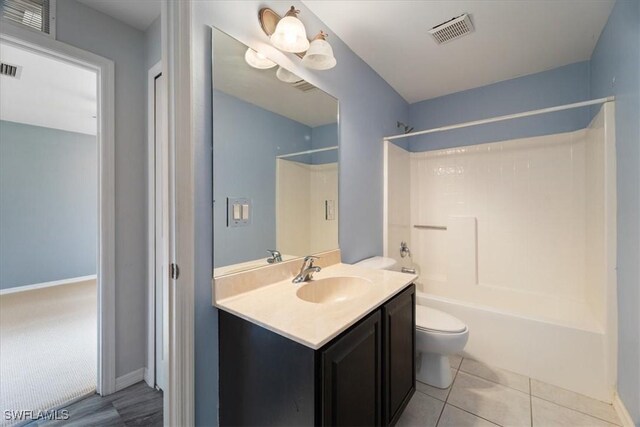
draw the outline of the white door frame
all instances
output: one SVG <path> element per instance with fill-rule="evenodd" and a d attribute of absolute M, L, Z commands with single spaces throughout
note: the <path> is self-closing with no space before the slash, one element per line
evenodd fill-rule
<path fill-rule="evenodd" d="M 95 72 L 97 76 L 97 104 L 98 118 L 97 135 L 98 157 L 98 246 L 97 250 L 98 318 L 98 331 L 97 392 L 101 395 L 107 395 L 115 392 L 116 379 L 115 362 L 115 219 L 114 132 L 114 108 L 115 96 L 114 65 L 113 61 L 48 37 L 16 26 L 3 25 L 0 37 L 2 41 L 20 48 L 80 66 Z"/>
<path fill-rule="evenodd" d="M 191 20 L 192 6 L 190 1 L 162 0 L 162 42 L 163 74 L 166 78 L 168 142 L 169 150 L 169 233 L 170 263 L 179 265 L 179 276 L 169 281 L 168 309 L 164 314 L 168 321 L 168 336 L 165 355 L 167 389 L 164 393 L 164 425 L 186 426 L 195 425 L 194 410 L 195 383 L 194 378 L 195 355 L 194 350 L 195 224 L 195 213 L 194 147 L 192 135 L 192 105 Z"/>
<path fill-rule="evenodd" d="M 155 275 L 156 275 L 154 258 L 155 260 L 155 196 L 154 198 L 155 163 L 155 79 L 162 71 L 162 65 L 160 60 L 148 70 L 147 85 L 147 245 L 148 271 L 147 276 L 148 280 L 147 325 L 147 360 L 145 374 L 145 381 L 151 387 L 155 387 Z"/>
<path fill-rule="evenodd" d="M 147 214 L 148 228 L 147 232 L 148 242 L 148 278 L 147 327 L 147 362 L 145 372 L 145 381 L 151 388 L 157 384 L 161 385 L 156 375 L 157 343 L 157 335 L 156 300 L 157 278 L 158 274 L 169 274 L 168 267 L 159 272 L 156 264 L 158 247 L 164 247 L 169 242 L 157 241 L 157 218 L 156 205 L 157 190 L 155 186 L 158 178 L 157 163 L 158 149 L 156 114 L 157 95 L 156 90 L 156 79 L 162 72 L 162 61 L 159 61 L 148 70 L 147 93 L 147 127 L 148 133 L 147 150 L 148 154 L 147 163 L 148 168 L 147 185 L 148 198 L 147 203 Z M 164 316 L 161 327 L 164 347 L 167 339 L 166 316 Z M 166 171 L 162 171 L 162 181 L 167 182 Z M 165 160 L 169 154 L 165 151 L 159 155 Z M 163 298 L 163 314 L 167 306 L 166 298 Z M 160 101 L 166 106 L 166 98 Z M 166 371 L 166 366 L 161 367 Z M 167 295 L 165 290 L 163 296 Z M 163 347 L 163 356 L 165 352 Z"/>

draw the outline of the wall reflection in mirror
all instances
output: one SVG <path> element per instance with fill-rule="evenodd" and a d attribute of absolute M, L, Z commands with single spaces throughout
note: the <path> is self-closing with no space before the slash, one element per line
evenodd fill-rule
<path fill-rule="evenodd" d="M 267 265 L 271 262 L 296 258 L 338 248 L 338 100 L 298 77 L 291 79 L 291 73 L 275 64 L 267 69 L 263 54 L 259 54 L 261 68 L 256 68 L 256 54 L 238 41 L 217 29 L 213 29 L 213 114 L 214 277 Z M 271 255 L 268 250 L 277 250 L 281 257 Z"/>

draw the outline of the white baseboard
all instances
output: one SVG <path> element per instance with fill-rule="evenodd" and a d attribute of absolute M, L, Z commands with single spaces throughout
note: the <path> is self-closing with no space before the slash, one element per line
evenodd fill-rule
<path fill-rule="evenodd" d="M 56 286 L 78 283 L 90 280 L 96 280 L 98 276 L 94 275 L 89 275 L 87 276 L 83 276 L 53 281 L 8 288 L 0 290 L 0 295 L 12 294 L 15 293 L 45 288 Z"/>
<path fill-rule="evenodd" d="M 115 387 L 116 391 L 119 391 L 137 383 L 144 380 L 145 374 L 145 368 L 140 368 L 136 370 L 128 373 L 122 376 L 116 378 Z"/>
<path fill-rule="evenodd" d="M 617 392 L 614 394 L 613 406 L 621 422 L 623 427 L 637 427 L 630 415 L 623 402 L 620 398 Z"/>

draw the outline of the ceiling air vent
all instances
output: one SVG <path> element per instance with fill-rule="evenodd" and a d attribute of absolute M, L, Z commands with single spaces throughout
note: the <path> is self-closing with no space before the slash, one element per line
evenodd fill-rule
<path fill-rule="evenodd" d="M 440 24 L 432 28 L 429 32 L 433 37 L 437 44 L 443 44 L 459 38 L 474 31 L 474 27 L 468 14 L 465 13 Z"/>
<path fill-rule="evenodd" d="M 0 62 L 0 75 L 19 79 L 21 72 L 22 68 L 23 67 L 10 64 L 4 62 Z"/>
<path fill-rule="evenodd" d="M 292 86 L 301 91 L 306 92 L 316 89 L 316 87 L 310 83 L 306 82 L 304 79 L 300 81 L 292 84 Z"/>

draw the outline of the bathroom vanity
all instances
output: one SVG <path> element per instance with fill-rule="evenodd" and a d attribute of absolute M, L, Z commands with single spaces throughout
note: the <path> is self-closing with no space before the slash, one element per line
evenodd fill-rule
<path fill-rule="evenodd" d="M 221 31 L 212 28 L 213 70 L 213 191 L 214 260 L 213 305 L 219 309 L 220 388 L 219 417 L 220 425 L 377 425 L 394 425 L 415 390 L 415 275 L 342 264 L 338 247 L 339 203 L 339 145 L 338 100 L 268 59 L 269 67 L 257 67 L 249 60 L 259 53 Z M 319 273 L 309 264 L 313 279 L 307 273 L 292 283 L 308 254 L 318 256 Z M 287 72 L 291 80 L 281 78 Z"/>
<path fill-rule="evenodd" d="M 221 309 L 219 317 L 220 376 L 220 425 L 394 425 L 415 391 L 415 295 L 414 276 L 395 272 L 370 270 L 343 264 L 335 264 L 324 268 L 312 281 L 298 285 L 292 284 L 290 278 L 264 286 L 246 287 L 252 272 L 246 272 L 244 279 L 236 278 L 236 286 L 230 276 L 218 283 L 223 298 L 214 303 Z M 320 303 L 302 299 L 304 286 L 318 287 L 315 297 Z M 348 282 L 358 279 L 366 281 L 369 288 L 359 293 Z M 334 290 L 320 291 L 322 285 L 339 289 L 337 297 L 327 297 L 327 293 L 334 295 Z M 242 289 L 242 293 L 231 296 L 225 295 L 229 288 Z M 300 264 L 300 259 L 288 262 L 293 266 Z"/>

